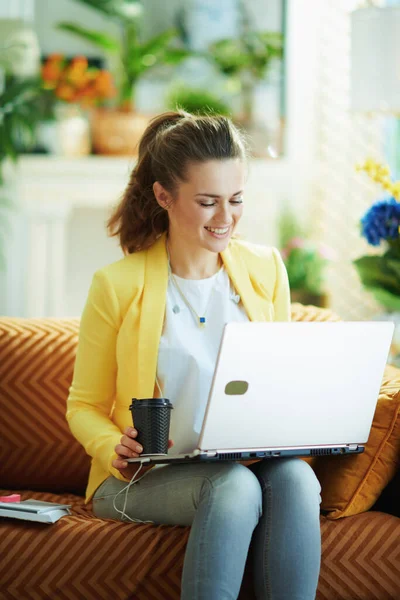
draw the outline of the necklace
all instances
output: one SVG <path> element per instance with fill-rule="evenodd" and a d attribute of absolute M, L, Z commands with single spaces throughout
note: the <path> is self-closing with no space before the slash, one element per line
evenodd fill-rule
<path fill-rule="evenodd" d="M 198 314 L 193 307 L 181 289 L 172 271 L 170 263 L 170 258 L 169 251 L 167 245 L 168 264 L 168 268 L 169 274 L 173 282 L 181 297 L 185 303 L 191 311 L 197 323 L 200 328 L 204 328 L 206 324 L 206 314 L 208 309 L 210 305 L 211 300 L 215 287 L 217 278 L 216 276 L 208 299 L 207 305 L 204 311 L 203 316 L 198 315 Z M 174 313 L 176 307 L 174 307 Z"/>

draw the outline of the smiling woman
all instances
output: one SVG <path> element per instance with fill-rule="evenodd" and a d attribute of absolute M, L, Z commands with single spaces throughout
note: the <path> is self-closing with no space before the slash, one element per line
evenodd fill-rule
<path fill-rule="evenodd" d="M 247 557 L 254 562 L 256 594 L 258 598 L 315 599 L 320 563 L 319 484 L 310 466 L 300 459 L 274 460 L 249 465 L 230 462 L 171 464 L 153 469 L 128 462 L 128 458 L 139 457 L 144 449 L 136 442 L 138 434 L 128 408 L 131 398 L 164 397 L 172 402 L 169 449 L 176 453 L 192 451 L 197 447 L 225 323 L 233 322 L 290 320 L 290 298 L 287 274 L 281 256 L 275 248 L 259 246 L 235 238 L 235 231 L 242 214 L 246 174 L 246 149 L 243 137 L 228 118 L 220 116 L 195 116 L 181 111 L 162 114 L 150 123 L 140 143 L 138 160 L 124 195 L 109 222 L 109 233 L 118 237 L 126 257 L 96 272 L 80 324 L 79 346 L 66 414 L 72 432 L 93 458 L 86 497 L 98 517 L 192 527 L 186 549 L 180 599 L 187 600 L 237 598 Z M 296 543 L 287 544 L 289 531 Z"/>

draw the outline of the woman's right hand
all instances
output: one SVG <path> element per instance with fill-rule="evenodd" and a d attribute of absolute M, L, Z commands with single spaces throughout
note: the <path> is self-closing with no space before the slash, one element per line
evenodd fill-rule
<path fill-rule="evenodd" d="M 138 458 L 143 450 L 143 448 L 136 440 L 138 433 L 134 427 L 127 427 L 121 439 L 120 444 L 115 445 L 115 451 L 118 456 L 112 462 L 112 466 L 118 470 L 124 477 L 131 479 L 132 476 L 138 468 L 138 463 L 130 463 L 126 462 L 126 458 Z M 143 465 L 142 467 L 141 474 L 145 470 L 147 470 L 154 465 Z M 173 447 L 173 441 L 169 439 L 168 448 Z"/>

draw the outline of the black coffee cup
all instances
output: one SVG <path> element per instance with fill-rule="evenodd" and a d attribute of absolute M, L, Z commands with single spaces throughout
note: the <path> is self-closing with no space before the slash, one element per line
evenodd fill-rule
<path fill-rule="evenodd" d="M 129 408 L 131 412 L 133 424 L 138 433 L 136 440 L 142 445 L 143 449 L 141 455 L 168 454 L 168 446 L 171 410 L 173 407 L 169 399 L 165 398 L 148 398 L 144 399 L 132 398 L 132 403 Z"/>

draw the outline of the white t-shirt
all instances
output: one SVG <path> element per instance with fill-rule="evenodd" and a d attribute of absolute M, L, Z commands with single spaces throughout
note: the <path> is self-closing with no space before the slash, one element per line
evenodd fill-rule
<path fill-rule="evenodd" d="M 219 347 L 225 323 L 235 321 L 249 321 L 248 317 L 232 285 L 226 270 L 222 267 L 217 273 L 209 278 L 201 280 L 187 280 L 174 275 L 181 290 L 199 316 L 203 316 L 212 290 L 212 294 L 206 313 L 206 323 L 204 328 L 199 327 L 193 313 L 182 298 L 170 276 L 168 285 L 165 317 L 158 355 L 157 378 L 162 390 L 162 395 L 172 402 L 170 437 L 175 443 L 169 454 L 191 451 L 198 441 L 216 362 Z"/>

